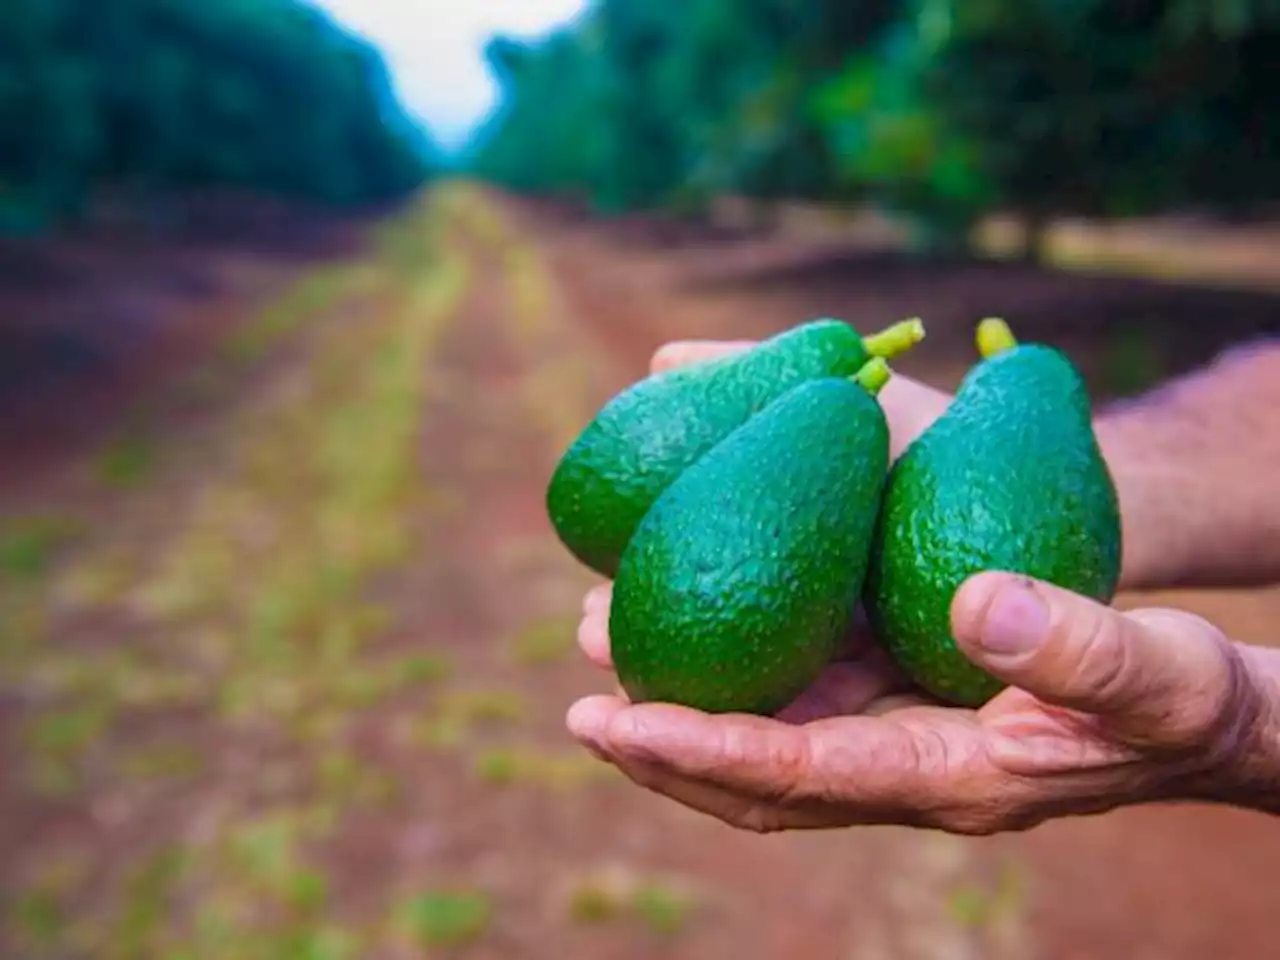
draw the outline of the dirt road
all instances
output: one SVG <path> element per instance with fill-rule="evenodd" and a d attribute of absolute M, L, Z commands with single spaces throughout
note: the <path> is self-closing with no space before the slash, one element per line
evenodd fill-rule
<path fill-rule="evenodd" d="M 904 372 L 952 385 L 971 361 L 972 319 L 998 308 L 1030 335 L 1056 339 L 1077 354 L 1100 394 L 1123 392 L 1192 364 L 1224 342 L 1277 324 L 1277 299 L 1028 274 L 1012 267 L 904 263 L 762 240 L 698 237 L 658 242 L 647 228 L 579 221 L 553 210 L 454 188 L 384 227 L 366 254 L 325 270 L 320 291 L 283 300 L 235 329 L 280 329 L 243 363 L 206 362 L 183 375 L 202 386 L 200 416 L 153 410 L 145 460 L 125 483 L 103 488 L 101 448 L 44 460 L 8 528 L 1 637 L 0 955 L 28 958 L 393 958 L 432 955 L 507 958 L 793 958 L 811 960 L 1256 959 L 1270 955 L 1280 901 L 1267 870 L 1280 863 L 1280 833 L 1264 818 L 1201 808 L 1147 809 L 983 841 L 887 829 L 762 838 L 738 834 L 638 791 L 574 748 L 562 730 L 564 707 L 608 681 L 580 662 L 571 645 L 580 595 L 592 581 L 556 544 L 541 507 L 546 478 L 560 451 L 605 397 L 643 372 L 651 349 L 672 336 L 760 336 L 812 315 L 831 314 L 874 326 L 917 313 L 930 322 L 930 347 L 900 365 Z M 1280 593 L 1178 596 L 1246 640 L 1272 640 Z"/>

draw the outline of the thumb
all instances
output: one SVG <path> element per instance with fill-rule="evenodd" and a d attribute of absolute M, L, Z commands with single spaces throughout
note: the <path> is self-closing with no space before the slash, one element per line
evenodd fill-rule
<path fill-rule="evenodd" d="M 1187 747 L 1206 744 L 1225 731 L 1245 699 L 1247 672 L 1233 646 L 1216 628 L 1198 617 L 1172 610 L 1142 610 L 1126 614 L 1098 602 L 1045 583 L 1003 573 L 983 573 L 968 580 L 957 593 L 951 609 L 953 633 L 962 651 L 987 672 L 1047 703 L 1100 716 L 1114 733 L 1135 746 Z"/>

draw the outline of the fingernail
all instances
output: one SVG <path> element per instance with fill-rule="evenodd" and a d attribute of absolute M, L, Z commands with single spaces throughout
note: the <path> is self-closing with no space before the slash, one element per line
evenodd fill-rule
<path fill-rule="evenodd" d="M 1029 653 L 1042 643 L 1049 630 L 1049 610 L 1030 583 L 1023 581 L 1012 581 L 1000 587 L 989 605 L 979 639 L 983 651 L 999 658 L 1013 658 Z"/>

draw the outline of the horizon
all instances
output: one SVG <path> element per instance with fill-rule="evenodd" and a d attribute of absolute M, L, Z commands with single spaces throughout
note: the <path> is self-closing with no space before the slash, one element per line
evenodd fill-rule
<path fill-rule="evenodd" d="M 499 89 L 483 58 L 484 43 L 497 34 L 533 39 L 577 18 L 588 7 L 588 0 L 480 0 L 464 6 L 450 0 L 314 0 L 317 6 L 377 46 L 387 64 L 398 99 L 413 118 L 423 124 L 437 148 L 448 158 L 462 153 L 499 104 Z"/>

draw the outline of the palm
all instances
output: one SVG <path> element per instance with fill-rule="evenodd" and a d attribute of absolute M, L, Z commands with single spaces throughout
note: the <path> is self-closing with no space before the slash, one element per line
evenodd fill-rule
<path fill-rule="evenodd" d="M 998 790 L 1004 803 L 1021 808 L 1028 824 L 1044 813 L 1031 799 L 1037 795 L 1036 778 L 1110 770 L 1132 761 L 1136 755 L 1095 716 L 1045 704 L 1023 690 L 1009 688 L 979 710 L 942 706 L 911 685 L 859 624 L 836 658 L 806 692 L 774 717 L 711 715 L 669 704 L 629 705 L 624 695 L 588 698 L 575 706 L 571 725 L 609 729 L 608 743 L 595 746 L 636 782 L 732 823 L 761 831 L 882 822 L 891 808 L 896 821 L 923 825 L 980 823 L 992 789 Z M 611 669 L 607 631 L 610 589 L 606 584 L 588 594 L 578 640 L 590 659 L 602 668 Z"/>

